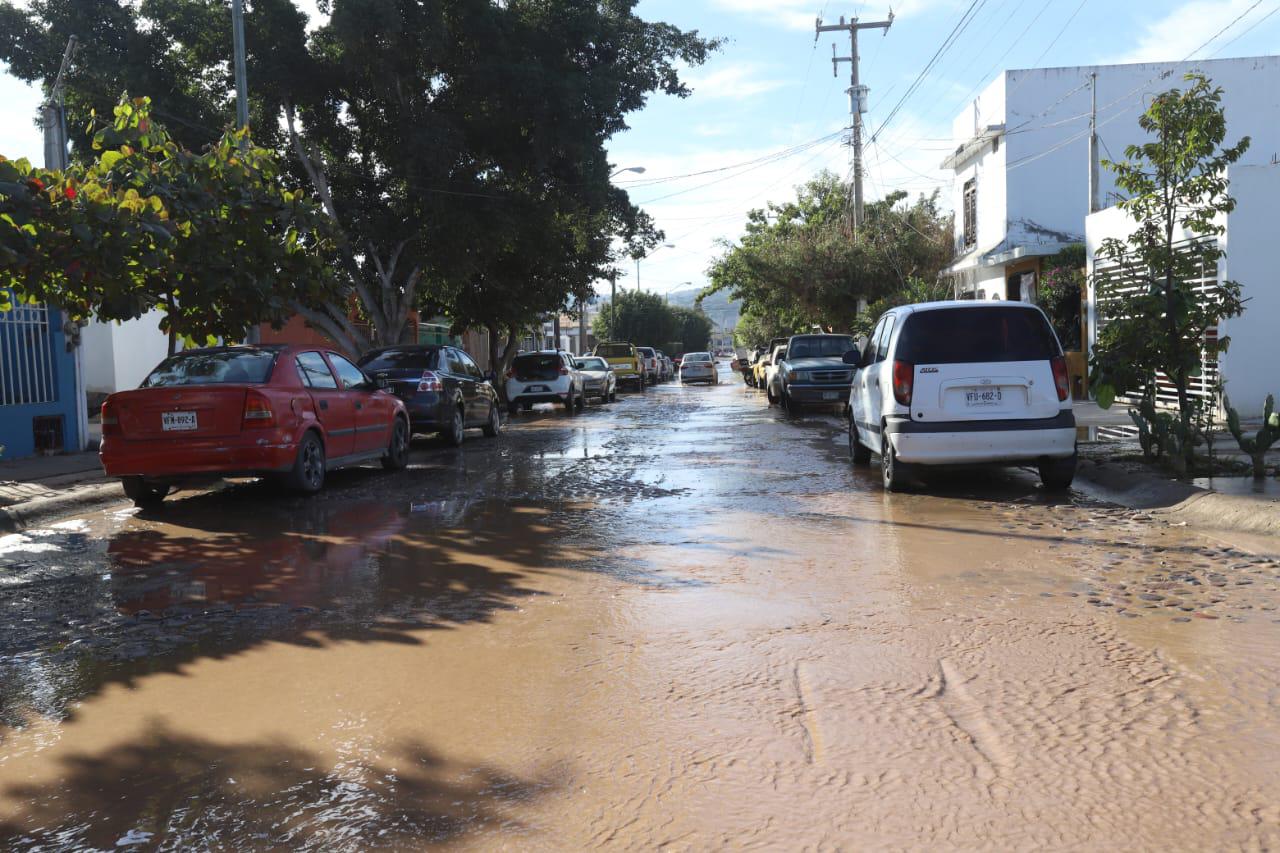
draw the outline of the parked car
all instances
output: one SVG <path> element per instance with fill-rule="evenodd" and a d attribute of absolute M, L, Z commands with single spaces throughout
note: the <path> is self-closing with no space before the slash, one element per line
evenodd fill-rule
<path fill-rule="evenodd" d="M 439 433 L 449 444 L 461 445 L 467 428 L 481 428 L 487 437 L 497 437 L 501 428 L 498 394 L 474 360 L 464 351 L 448 346 L 398 345 L 369 351 L 358 361 L 362 370 L 378 381 L 384 381 L 392 392 L 404 402 L 410 418 L 412 433 Z"/>
<path fill-rule="evenodd" d="M 755 387 L 759 389 L 767 389 L 766 375 L 768 366 L 771 364 L 774 351 L 780 345 L 785 344 L 789 337 L 773 338 L 768 345 L 764 348 L 759 359 L 753 364 L 753 375 L 755 382 Z"/>
<path fill-rule="evenodd" d="M 644 369 L 637 349 L 632 344 L 623 342 L 606 342 L 597 344 L 592 354 L 604 358 L 609 364 L 619 385 L 630 384 L 638 390 L 643 391 L 646 383 Z"/>
<path fill-rule="evenodd" d="M 680 373 L 680 384 L 687 384 L 695 382 L 702 382 L 706 384 L 718 384 L 718 373 L 716 364 L 710 352 L 693 352 L 685 355 L 682 361 Z"/>
<path fill-rule="evenodd" d="M 157 504 L 175 487 L 188 482 L 231 476 L 273 477 L 303 494 L 321 490 L 328 470 L 378 460 L 389 470 L 406 466 L 411 422 L 403 402 L 381 388 L 343 355 L 321 347 L 264 345 L 205 348 L 186 351 L 167 358 L 146 377 L 140 388 L 111 394 L 102 405 L 100 458 L 107 475 L 120 478 L 126 495 L 138 506 Z"/>
<path fill-rule="evenodd" d="M 652 347 L 636 347 L 637 352 L 640 357 L 644 372 L 645 380 L 646 384 L 653 385 L 659 381 L 658 362 L 656 352 Z"/>
<path fill-rule="evenodd" d="M 674 368 L 671 359 L 666 356 L 661 350 L 657 351 L 659 362 L 660 381 L 664 382 L 672 380 L 675 376 Z"/>
<path fill-rule="evenodd" d="M 596 356 L 587 356 L 576 360 L 577 367 L 582 374 L 584 383 L 584 394 L 589 397 L 598 397 L 602 403 L 612 402 L 616 400 L 617 379 L 607 360 Z"/>
<path fill-rule="evenodd" d="M 853 336 L 826 334 L 794 335 L 788 342 L 785 359 L 778 364 L 779 397 L 784 410 L 791 415 L 798 414 L 804 406 L 823 405 L 843 408 L 847 403 L 852 382 L 853 368 L 843 362 L 843 355 L 856 347 Z"/>
<path fill-rule="evenodd" d="M 534 404 L 548 402 L 563 405 L 567 413 L 574 414 L 585 406 L 584 378 L 571 354 L 562 350 L 543 350 L 518 354 L 506 374 L 506 393 L 509 413 L 514 415 L 519 409 L 530 410 Z"/>
<path fill-rule="evenodd" d="M 683 357 L 682 355 L 678 355 L 672 358 L 673 368 L 677 375 L 681 366 Z"/>
<path fill-rule="evenodd" d="M 779 345 L 774 346 L 764 372 L 764 384 L 768 401 L 772 405 L 779 403 L 781 390 L 778 375 L 778 364 L 785 359 L 787 347 L 785 342 Z"/>
<path fill-rule="evenodd" d="M 850 396 L 849 446 L 854 463 L 869 464 L 872 452 L 881 454 L 881 474 L 886 490 L 900 490 L 916 466 L 984 463 L 999 464 L 1037 464 L 1043 485 L 1057 491 L 1070 486 L 1076 469 L 1075 423 L 1065 360 L 1059 341 L 1043 312 L 1034 305 L 1012 302 L 939 302 L 897 307 L 883 315 L 862 352 L 847 353 L 846 361 L 857 365 Z"/>

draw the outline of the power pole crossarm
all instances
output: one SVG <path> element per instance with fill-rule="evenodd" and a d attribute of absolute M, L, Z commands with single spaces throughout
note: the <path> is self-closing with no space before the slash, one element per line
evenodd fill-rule
<path fill-rule="evenodd" d="M 838 75 L 838 67 L 841 62 L 848 62 L 850 66 L 850 86 L 848 90 L 852 123 L 850 143 L 853 151 L 854 195 L 853 221 L 855 229 L 861 226 L 863 214 L 862 113 L 866 111 L 867 89 L 860 84 L 859 67 L 858 32 L 865 29 L 883 29 L 886 34 L 892 24 L 894 16 L 891 10 L 887 19 L 882 21 L 860 22 L 856 16 L 847 23 L 842 15 L 838 24 L 824 25 L 819 17 L 815 24 L 815 40 L 824 32 L 848 32 L 850 40 L 850 55 L 846 57 L 837 56 L 834 44 L 832 60 L 833 76 Z"/>

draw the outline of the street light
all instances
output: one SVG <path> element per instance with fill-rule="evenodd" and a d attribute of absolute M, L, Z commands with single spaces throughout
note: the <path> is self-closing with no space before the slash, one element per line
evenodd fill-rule
<path fill-rule="evenodd" d="M 640 255 L 635 258 L 637 277 L 637 292 L 641 291 L 640 274 L 640 262 L 644 255 Z M 653 251 L 655 252 L 664 247 L 667 248 L 675 248 L 675 245 L 671 243 L 663 243 Z"/>
<path fill-rule="evenodd" d="M 608 175 L 610 179 L 625 172 L 633 172 L 639 174 L 645 173 L 646 169 L 644 166 L 634 166 L 620 169 Z"/>

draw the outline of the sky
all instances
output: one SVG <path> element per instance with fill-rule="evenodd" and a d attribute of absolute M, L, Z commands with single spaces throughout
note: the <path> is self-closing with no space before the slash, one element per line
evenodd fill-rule
<path fill-rule="evenodd" d="M 616 168 L 643 167 L 645 173 L 621 172 L 614 180 L 654 217 L 667 239 L 639 264 L 639 286 L 659 293 L 706 285 L 709 265 L 741 232 L 748 210 L 794 197 L 794 188 L 824 168 L 848 175 L 851 159 L 840 133 L 849 123 L 847 63 L 832 77 L 832 43 L 846 57 L 848 36 L 836 32 L 814 39 L 815 17 L 834 24 L 841 15 L 869 21 L 886 19 L 888 3 L 824 0 L 640 0 L 638 15 L 727 40 L 705 65 L 684 72 L 693 94 L 685 100 L 658 94 L 629 119 L 630 129 L 609 141 L 610 157 Z M 860 33 L 861 83 L 870 87 L 867 135 L 898 109 L 864 156 L 867 200 L 901 189 L 913 195 L 943 188 L 946 207 L 949 182 L 938 164 L 956 144 L 950 137 L 951 120 L 1003 69 L 1272 54 L 1280 30 L 1279 0 L 898 0 L 891 28 Z M 0 155 L 40 160 L 42 142 L 33 122 L 39 93 L 0 70 Z M 969 21 L 904 102 L 904 96 L 962 19 Z M 637 266 L 625 260 L 618 287 L 636 287 Z"/>

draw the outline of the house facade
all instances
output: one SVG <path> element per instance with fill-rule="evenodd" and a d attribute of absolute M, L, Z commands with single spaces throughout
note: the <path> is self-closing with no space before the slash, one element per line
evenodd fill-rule
<path fill-rule="evenodd" d="M 1253 139 L 1242 165 L 1268 164 L 1280 150 L 1280 55 L 1250 58 L 1012 70 L 1001 73 L 952 123 L 954 150 L 941 165 L 953 174 L 954 239 L 957 259 L 945 272 L 960 298 L 1034 301 L 1043 259 L 1085 239 L 1085 218 L 1093 211 L 1115 202 L 1115 185 L 1108 170 L 1091 162 L 1089 136 L 1095 98 L 1099 159 L 1123 159 L 1126 146 L 1148 140 L 1137 121 L 1153 94 L 1184 85 L 1185 74 L 1198 71 L 1222 88 L 1229 144 L 1246 134 Z"/>
<path fill-rule="evenodd" d="M 1228 349 L 1217 360 L 1202 356 L 1201 375 L 1193 380 L 1190 392 L 1216 402 L 1219 383 L 1243 418 L 1260 417 L 1266 395 L 1280 393 L 1280 337 L 1274 330 L 1280 314 L 1280 273 L 1275 262 L 1275 224 L 1280 218 L 1280 164 L 1269 163 L 1264 165 L 1234 165 L 1228 169 L 1229 191 L 1237 204 L 1233 211 L 1218 218 L 1223 234 L 1206 236 L 1184 230 L 1175 237 L 1178 244 L 1208 239 L 1217 241 L 1225 254 L 1212 268 L 1201 268 L 1201 279 L 1206 282 L 1234 281 L 1240 283 L 1246 308 L 1241 316 L 1224 320 L 1212 335 L 1231 338 Z M 1135 223 L 1121 208 L 1113 207 L 1087 217 L 1086 244 L 1091 286 L 1088 297 L 1092 346 L 1098 331 L 1108 321 L 1107 300 L 1114 288 L 1132 286 L 1120 265 L 1096 255 L 1104 240 L 1111 238 L 1123 240 L 1135 230 Z M 1162 382 L 1156 397 L 1168 407 L 1176 404 L 1171 386 Z"/>
<path fill-rule="evenodd" d="M 78 327 L 66 322 L 61 311 L 44 305 L 16 304 L 10 311 L 0 312 L 0 444 L 5 459 L 81 450 L 85 446 L 87 427 L 85 400 L 81 392 L 80 351 L 77 345 Z"/>

